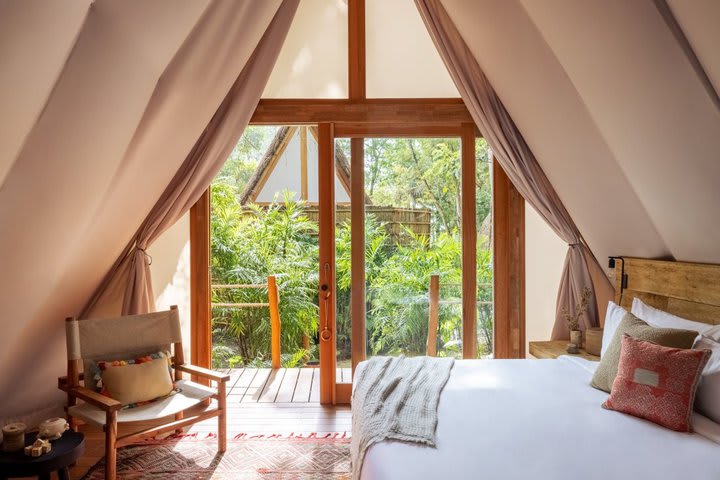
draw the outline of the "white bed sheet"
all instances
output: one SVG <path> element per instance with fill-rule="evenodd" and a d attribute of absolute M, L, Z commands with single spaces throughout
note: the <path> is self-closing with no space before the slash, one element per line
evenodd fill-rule
<path fill-rule="evenodd" d="M 638 418 L 600 408 L 607 394 L 588 386 L 597 363 L 565 356 L 555 360 L 479 360 L 457 361 L 440 399 L 436 448 L 391 441 L 384 441 L 371 446 L 367 452 L 362 470 L 361 480 L 446 479 L 500 479 L 607 480 L 611 479 L 720 480 L 720 426 L 700 416 L 695 419 L 696 434 L 677 433 Z"/>

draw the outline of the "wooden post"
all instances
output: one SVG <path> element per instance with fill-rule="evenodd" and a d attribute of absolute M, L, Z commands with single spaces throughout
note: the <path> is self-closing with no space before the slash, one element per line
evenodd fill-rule
<path fill-rule="evenodd" d="M 335 313 L 336 305 L 335 288 L 336 284 L 335 271 L 335 205 L 334 190 L 335 174 L 333 125 L 329 123 L 319 123 L 318 128 L 318 190 L 319 207 L 318 218 L 319 230 L 318 234 L 319 244 L 319 329 L 320 343 L 319 347 L 320 363 L 320 403 L 326 405 L 335 403 L 336 366 L 336 323 Z"/>
<path fill-rule="evenodd" d="M 366 329 L 365 325 L 366 307 L 365 262 L 365 197 L 364 174 L 364 138 L 351 138 L 351 145 L 351 273 L 351 361 L 353 374 L 358 363 L 366 359 Z"/>
<path fill-rule="evenodd" d="M 116 450 L 117 428 L 117 410 L 106 411 L 105 440 L 105 451 L 106 455 L 105 462 L 105 476 L 106 480 L 115 480 L 116 476 Z"/>
<path fill-rule="evenodd" d="M 183 379 L 183 373 L 177 367 L 185 364 L 182 342 L 175 342 L 173 345 L 173 365 L 175 381 L 179 381 Z M 182 411 L 175 414 L 175 420 L 178 421 L 184 419 L 184 412 Z M 170 307 L 173 315 L 178 316 L 178 308 L 175 304 Z M 180 434 L 183 433 L 182 429 L 178 429 L 175 433 Z M 205 405 L 209 405 L 208 401 Z"/>
<path fill-rule="evenodd" d="M 268 276 L 267 280 L 268 288 L 268 300 L 270 313 L 271 327 L 271 346 L 272 368 L 277 369 L 281 368 L 281 326 L 279 308 L 279 294 L 275 276 Z"/>
<path fill-rule="evenodd" d="M 524 201 L 496 160 L 494 160 L 492 172 L 493 182 L 493 222 L 494 300 L 494 358 L 525 358 L 525 273 L 524 242 L 525 236 L 524 213 Z"/>
<path fill-rule="evenodd" d="M 360 100 L 366 98 L 366 56 L 365 52 L 366 48 L 365 35 L 365 0 L 348 0 L 348 75 L 349 97 L 352 100 Z"/>
<path fill-rule="evenodd" d="M 212 334 L 210 271 L 210 193 L 209 188 L 191 208 L 190 213 L 190 266 L 190 277 L 191 287 L 190 291 L 191 315 L 191 363 L 204 368 L 211 368 Z M 209 386 L 209 380 L 194 375 L 192 380 Z"/>
<path fill-rule="evenodd" d="M 68 409 L 73 406 L 75 406 L 77 402 L 75 397 L 70 393 L 74 387 L 79 386 L 79 374 L 80 360 L 76 359 L 68 359 L 67 363 L 68 369 L 67 373 L 68 379 L 68 392 L 67 396 L 68 400 Z M 73 431 L 78 431 L 78 425 L 74 418 L 68 412 L 67 416 L 67 420 L 70 427 Z M 76 317 L 67 317 L 66 320 L 67 323 L 76 321 Z"/>
<path fill-rule="evenodd" d="M 470 123 L 463 123 L 462 128 L 461 146 L 462 150 L 462 173 L 461 177 L 462 191 L 462 306 L 463 358 L 468 359 L 477 359 L 477 270 L 476 247 L 477 239 L 476 228 L 476 192 L 475 125 Z"/>
<path fill-rule="evenodd" d="M 429 315 L 428 326 L 427 349 L 427 355 L 433 357 L 437 356 L 437 337 L 438 329 L 439 307 L 439 275 L 431 275 L 429 285 Z"/>
<path fill-rule="evenodd" d="M 225 452 L 227 447 L 227 408 L 226 403 L 227 397 L 226 382 L 224 381 L 217 382 L 218 392 L 218 408 L 219 412 L 218 417 L 218 448 L 219 452 Z"/>
<path fill-rule="evenodd" d="M 308 167 L 307 136 L 309 127 L 305 126 L 300 128 L 300 161 L 301 195 L 301 200 L 307 201 L 309 197 L 308 188 Z"/>

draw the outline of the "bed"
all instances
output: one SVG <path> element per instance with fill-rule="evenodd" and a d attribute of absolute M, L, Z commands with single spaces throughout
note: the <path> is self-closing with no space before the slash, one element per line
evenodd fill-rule
<path fill-rule="evenodd" d="M 695 434 L 678 433 L 641 419 L 601 408 L 607 394 L 588 385 L 598 363 L 565 355 L 556 360 L 465 360 L 456 362 L 440 398 L 435 448 L 393 441 L 382 441 L 371 446 L 366 453 L 360 477 L 365 480 L 444 478 L 519 479 L 620 479 L 631 478 L 720 480 L 720 425 L 698 414 L 693 417 Z M 687 318 L 708 323 L 720 322 L 720 267 L 626 258 L 623 272 L 627 277 L 627 286 L 617 298 L 619 304 L 626 306 L 636 297 Z"/>

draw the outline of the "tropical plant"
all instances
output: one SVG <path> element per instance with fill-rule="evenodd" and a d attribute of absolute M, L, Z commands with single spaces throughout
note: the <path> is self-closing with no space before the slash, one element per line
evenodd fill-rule
<path fill-rule="evenodd" d="M 294 355 L 302 348 L 304 357 L 309 355 L 303 345 L 303 337 L 315 335 L 317 328 L 317 257 L 316 224 L 307 218 L 302 203 L 290 200 L 290 194 L 285 194 L 283 201 L 274 203 L 266 208 L 255 206 L 241 208 L 235 199 L 236 190 L 230 185 L 215 182 L 212 187 L 213 209 L 211 220 L 211 272 L 213 284 L 263 285 L 269 275 L 276 275 L 280 300 L 279 307 L 282 321 L 281 342 L 283 350 Z M 264 360 L 270 350 L 270 322 L 267 308 L 218 307 L 213 309 L 215 345 L 230 346 L 244 359 Z M 267 301 L 267 287 L 234 289 L 230 288 L 214 289 L 212 295 L 213 303 L 263 303 Z"/>
<path fill-rule="evenodd" d="M 428 286 L 431 275 L 440 275 L 442 305 L 439 310 L 438 355 L 460 356 L 462 341 L 462 252 L 460 236 L 460 144 L 458 139 L 367 139 L 366 144 L 366 190 L 374 204 L 430 209 L 432 216 L 431 234 L 418 235 L 406 228 L 401 241 L 372 215 L 367 215 L 365 225 L 365 257 L 367 350 L 369 354 L 424 354 L 426 349 L 429 309 Z M 294 200 L 291 192 L 283 192 L 270 206 L 240 205 L 237 199 L 275 131 L 251 127 L 245 134 L 212 186 L 211 245 L 211 273 L 214 284 L 265 284 L 268 275 L 276 275 L 280 294 L 282 364 L 288 367 L 297 366 L 317 356 L 318 302 L 318 257 L 317 224 L 308 218 L 306 203 Z M 213 363 L 217 366 L 269 366 L 270 321 L 267 308 L 213 307 Z M 477 258 L 478 296 L 478 356 L 492 355 L 492 257 L 489 249 L 491 201 L 489 154 L 483 139 L 477 143 L 477 220 L 479 227 Z M 336 309 L 338 361 L 350 359 L 351 225 L 345 222 L 336 228 Z M 222 288 L 213 290 L 213 303 L 263 303 L 267 301 L 267 288 L 241 289 Z M 337 141 L 336 148 L 349 149 L 349 142 Z"/>

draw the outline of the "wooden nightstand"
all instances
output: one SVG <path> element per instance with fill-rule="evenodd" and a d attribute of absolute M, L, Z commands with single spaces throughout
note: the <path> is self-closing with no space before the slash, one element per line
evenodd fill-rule
<path fill-rule="evenodd" d="M 561 340 L 557 341 L 537 341 L 529 342 L 529 353 L 534 357 L 540 359 L 554 359 L 561 355 L 569 355 L 566 349 L 569 342 L 566 340 Z M 589 354 L 581 348 L 580 353 L 572 355 L 595 361 L 599 361 L 601 357 Z"/>

